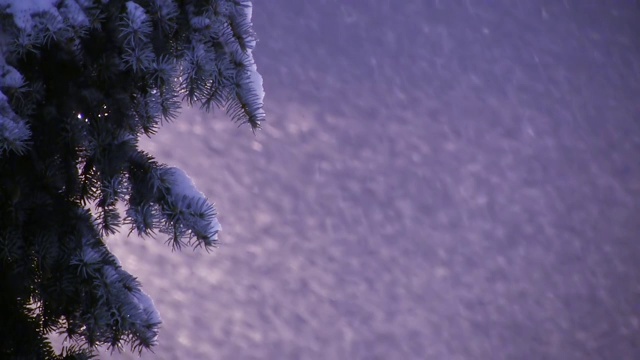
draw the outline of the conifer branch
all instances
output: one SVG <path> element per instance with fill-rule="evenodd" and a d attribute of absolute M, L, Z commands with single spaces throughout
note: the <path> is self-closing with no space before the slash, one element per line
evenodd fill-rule
<path fill-rule="evenodd" d="M 105 345 L 118 350 L 128 345 L 138 352 L 155 346 L 161 320 L 150 298 L 142 292 L 140 283 L 126 271 L 105 245 L 106 237 L 118 231 L 123 224 L 140 236 L 166 235 L 174 249 L 187 245 L 209 249 L 215 246 L 221 229 L 214 207 L 183 170 L 161 164 L 138 148 L 138 136 L 153 135 L 164 121 L 176 121 L 183 101 L 206 109 L 223 108 L 232 120 L 249 124 L 254 131 L 264 121 L 262 77 L 258 74 L 252 53 L 257 41 L 251 25 L 251 2 L 246 0 L 0 0 L 0 195 L 0 325 L 24 330 L 21 338 L 0 329 L 0 358 L 9 353 L 19 356 L 53 359 L 93 357 L 97 346 Z M 61 354 L 53 353 L 46 336 L 55 331 L 64 332 L 71 343 Z M 118 203 L 126 205 L 125 215 L 119 212 Z"/>

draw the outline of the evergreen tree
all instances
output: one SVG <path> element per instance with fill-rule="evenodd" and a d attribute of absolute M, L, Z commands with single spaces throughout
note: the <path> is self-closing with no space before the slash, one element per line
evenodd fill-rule
<path fill-rule="evenodd" d="M 255 42 L 251 21 L 251 1 L 241 0 L 0 0 L 0 359 L 52 359 L 93 357 L 97 346 L 105 345 L 119 350 L 126 345 L 138 351 L 154 346 L 161 321 L 151 299 L 143 292 L 137 279 L 125 271 L 105 243 L 105 237 L 125 226 L 141 236 L 164 236 L 173 248 L 189 245 L 208 249 L 215 246 L 220 228 L 214 208 L 183 171 L 157 163 L 151 155 L 137 148 L 139 135 L 153 135 L 162 123 L 176 119 L 183 100 L 209 110 L 213 106 L 226 109 L 230 117 L 257 130 L 264 119 L 262 77 L 257 73 L 252 54 Z M 60 355 L 54 351 L 47 337 L 55 331 L 64 334 L 69 342 Z M 126 210 L 121 215 L 118 204 Z"/>

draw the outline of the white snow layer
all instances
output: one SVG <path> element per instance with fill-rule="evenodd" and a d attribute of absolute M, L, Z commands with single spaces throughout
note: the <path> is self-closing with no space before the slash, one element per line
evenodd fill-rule
<path fill-rule="evenodd" d="M 60 10 L 62 15 L 69 20 L 69 22 L 75 26 L 80 28 L 89 26 L 89 20 L 86 16 L 80 5 L 74 0 L 68 0 L 64 2 L 63 6 Z"/>
<path fill-rule="evenodd" d="M 192 198 L 205 198 L 204 194 L 197 189 L 192 179 L 182 170 L 178 168 L 174 167 L 169 167 L 164 170 L 164 175 L 166 179 L 170 181 L 171 185 L 171 192 L 174 197 L 179 198 L 183 196 L 183 195 Z"/>
<path fill-rule="evenodd" d="M 145 315 L 146 317 L 145 322 L 148 324 L 158 324 L 162 322 L 160 315 L 156 308 L 152 298 L 145 293 L 140 289 L 136 289 L 138 290 L 130 294 L 131 295 Z"/>
<path fill-rule="evenodd" d="M 250 86 L 256 93 L 259 98 L 260 107 L 262 107 L 264 101 L 265 93 L 263 85 L 263 78 L 257 70 L 257 66 L 253 58 L 252 49 L 255 48 L 256 40 L 252 39 L 247 42 L 247 52 L 251 60 L 251 65 L 249 69 L 249 79 Z M 248 1 L 239 6 L 247 20 L 250 22 L 252 18 L 252 2 Z"/>
<path fill-rule="evenodd" d="M 249 73 L 249 82 L 251 83 L 251 87 L 257 93 L 255 94 L 260 98 L 259 102 L 261 109 L 264 103 L 265 91 L 263 85 L 263 78 L 257 70 L 257 66 L 253 60 L 252 62 Z M 253 59 L 253 56 L 250 49 L 248 52 L 252 59 Z"/>
<path fill-rule="evenodd" d="M 241 11 L 246 18 L 248 22 L 250 22 L 252 18 L 252 4 L 251 2 L 247 2 L 240 5 Z M 247 46 L 249 49 L 253 49 L 255 47 L 256 43 L 255 39 L 253 39 L 247 42 Z"/>
<path fill-rule="evenodd" d="M 9 65 L 7 65 L 3 54 L 1 54 L 0 59 L 0 87 L 17 89 L 24 85 L 24 78 L 16 69 Z"/>
<path fill-rule="evenodd" d="M 132 1 L 128 1 L 126 4 L 127 9 L 127 13 L 130 20 L 130 26 L 132 30 L 139 31 L 145 33 L 148 31 L 145 28 L 145 21 L 147 20 L 147 16 L 144 10 L 141 6 L 136 3 Z"/>
<path fill-rule="evenodd" d="M 54 5 L 61 0 L 0 0 L 0 8 L 8 6 L 8 11 L 13 15 L 16 25 L 21 28 L 27 30 L 32 27 L 33 23 L 31 16 L 36 13 L 48 11 L 57 11 Z"/>

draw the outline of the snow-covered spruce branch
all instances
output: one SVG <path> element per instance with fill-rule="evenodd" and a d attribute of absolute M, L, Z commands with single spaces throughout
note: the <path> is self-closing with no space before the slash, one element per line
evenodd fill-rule
<path fill-rule="evenodd" d="M 164 121 L 176 120 L 183 100 L 207 109 L 223 107 L 231 118 L 257 130 L 264 119 L 262 78 L 257 70 L 252 54 L 256 41 L 251 22 L 251 2 L 247 0 L 0 0 L 0 319 L 7 328 L 29 326 L 40 331 L 37 335 L 18 337 L 0 328 L 0 357 L 17 349 L 41 349 L 46 358 L 61 358 L 63 355 L 91 354 L 93 347 L 104 343 L 119 349 L 125 343 L 137 349 L 148 348 L 155 343 L 160 319 L 150 299 L 140 290 L 140 285 L 108 250 L 102 237 L 117 231 L 122 224 L 117 204 L 124 201 L 127 208 L 124 222 L 140 235 L 166 234 L 174 249 L 185 245 L 201 246 L 207 249 L 215 245 L 221 228 L 212 205 L 182 170 L 160 164 L 138 148 L 137 137 L 153 134 Z M 50 356 L 52 350 L 44 339 L 51 331 L 64 331 L 76 342 L 58 357 Z M 90 215 L 84 207 L 96 204 L 96 216 Z M 6 309 L 23 309 L 23 314 L 6 314 Z"/>
<path fill-rule="evenodd" d="M 180 248 L 183 238 L 196 240 L 196 246 L 202 246 L 207 249 L 215 245 L 221 226 L 216 217 L 216 212 L 214 207 L 201 192 L 197 190 L 193 182 L 183 170 L 174 167 L 170 167 L 161 170 L 159 174 L 162 194 L 160 201 L 162 212 L 165 218 L 165 222 L 163 232 L 170 235 L 169 241 L 176 248 Z"/>
<path fill-rule="evenodd" d="M 15 114 L 8 102 L 8 99 L 4 92 L 13 93 L 18 94 L 24 86 L 24 80 L 21 74 L 14 68 L 6 64 L 3 58 L 0 57 L 0 157 L 6 152 L 12 151 L 20 155 L 24 154 L 27 149 L 31 133 L 28 126 L 25 121 Z"/>
<path fill-rule="evenodd" d="M 212 104 L 225 107 L 234 120 L 248 123 L 256 129 L 264 119 L 263 102 L 264 94 L 261 76 L 257 71 L 252 53 L 256 41 L 251 26 L 251 2 L 247 0 L 216 0 L 187 2 L 166 0 L 137 1 L 43 0 L 0 0 L 0 9 L 4 8 L 5 14 L 13 16 L 14 39 L 3 47 L 11 47 L 10 53 L 3 51 L 3 56 L 20 58 L 32 53 L 39 53 L 42 47 L 50 47 L 53 42 L 68 49 L 77 56 L 87 55 L 80 41 L 90 36 L 90 29 L 104 30 L 111 23 L 117 23 L 118 35 L 116 40 L 120 43 L 119 60 L 121 70 L 131 70 L 135 73 L 144 72 L 170 56 L 175 62 L 182 80 L 180 89 L 191 103 L 199 103 L 208 110 Z M 109 18 L 116 4 L 122 4 L 121 14 L 114 19 Z M 154 26 L 160 28 L 162 32 L 151 33 Z M 187 21 L 188 28 L 177 27 Z"/>
<path fill-rule="evenodd" d="M 131 195 L 129 201 L 126 220 L 139 235 L 149 235 L 154 234 L 156 229 L 169 236 L 168 242 L 175 250 L 195 240 L 194 246 L 202 246 L 206 249 L 215 246 L 221 226 L 216 217 L 216 212 L 214 207 L 201 192 L 197 190 L 193 182 L 183 170 L 173 167 L 168 167 L 158 164 L 148 155 L 143 152 L 139 152 L 132 158 L 129 173 L 129 177 L 131 184 Z"/>
<path fill-rule="evenodd" d="M 161 323 L 160 317 L 151 299 L 142 291 L 138 280 L 124 270 L 115 256 L 110 253 L 91 224 L 92 220 L 89 213 L 81 210 L 76 217 L 79 221 L 76 236 L 79 237 L 80 249 L 72 258 L 70 264 L 83 283 L 90 284 L 83 289 L 86 305 L 77 313 L 75 318 L 67 319 L 82 325 L 73 336 L 81 338 L 91 346 L 105 343 L 115 347 L 121 347 L 120 339 L 128 339 L 134 349 L 139 350 L 150 347 L 156 344 L 159 327 Z"/>

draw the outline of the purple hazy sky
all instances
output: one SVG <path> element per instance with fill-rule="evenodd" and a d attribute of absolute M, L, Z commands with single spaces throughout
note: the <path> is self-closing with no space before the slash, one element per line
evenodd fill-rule
<path fill-rule="evenodd" d="M 144 359 L 537 359 L 639 359 L 640 347 L 640 5 L 634 0 L 376 0 L 254 0 L 254 25 L 260 40 L 254 53 L 265 83 L 268 121 L 255 137 L 247 126 L 237 128 L 220 111 L 210 115 L 189 109 L 144 146 L 161 161 L 184 169 L 204 193 L 217 204 L 223 229 L 220 247 L 213 255 L 189 250 L 174 254 L 160 239 L 115 238 L 109 243 L 128 271 L 138 276 L 165 319 L 156 353 L 143 355 Z"/>

